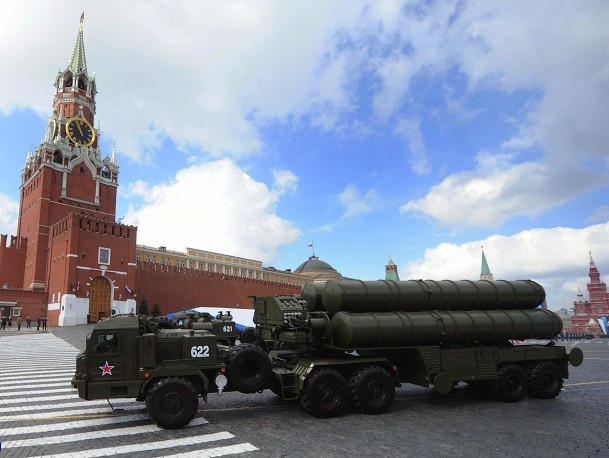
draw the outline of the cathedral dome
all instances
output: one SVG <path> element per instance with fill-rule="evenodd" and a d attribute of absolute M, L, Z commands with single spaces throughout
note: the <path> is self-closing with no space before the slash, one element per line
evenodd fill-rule
<path fill-rule="evenodd" d="M 342 275 L 333 268 L 332 266 L 313 255 L 308 258 L 308 260 L 299 265 L 295 270 L 294 273 L 312 278 L 313 280 L 320 281 L 335 279 L 341 279 Z"/>

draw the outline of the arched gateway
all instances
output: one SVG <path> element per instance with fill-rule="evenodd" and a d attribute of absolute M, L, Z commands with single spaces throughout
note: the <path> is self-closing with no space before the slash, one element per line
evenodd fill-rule
<path fill-rule="evenodd" d="M 90 286 L 89 301 L 89 311 L 88 322 L 96 322 L 106 317 L 109 317 L 111 313 L 112 291 L 112 284 L 108 279 L 102 276 L 98 276 L 93 279 Z"/>

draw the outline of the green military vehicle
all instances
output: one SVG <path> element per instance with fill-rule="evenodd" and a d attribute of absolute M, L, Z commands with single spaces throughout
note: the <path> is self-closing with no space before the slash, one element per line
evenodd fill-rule
<path fill-rule="evenodd" d="M 143 316 L 129 315 L 116 315 L 96 323 L 91 334 L 87 339 L 86 349 L 77 356 L 72 386 L 77 389 L 80 397 L 87 400 L 99 399 L 132 398 L 145 402 L 151 419 L 164 428 L 181 428 L 190 422 L 197 412 L 199 396 L 206 401 L 208 393 L 221 393 L 226 390 L 234 390 L 246 393 L 257 392 L 266 386 L 271 367 L 269 359 L 265 352 L 258 347 L 246 344 L 232 347 L 227 341 L 228 328 L 216 335 L 205 329 L 160 329 L 156 319 Z M 232 321 L 224 320 L 222 325 L 234 327 Z"/>
<path fill-rule="evenodd" d="M 268 388 L 285 400 L 299 400 L 306 411 L 315 416 L 330 417 L 340 414 L 349 403 L 357 410 L 369 414 L 383 413 L 392 405 L 396 388 L 406 384 L 433 386 L 441 395 L 450 392 L 456 383 L 465 382 L 488 390 L 497 400 L 514 403 L 527 395 L 549 400 L 560 394 L 564 378 L 568 378 L 568 365 L 579 366 L 584 359 L 581 350 L 575 347 L 569 354 L 552 340 L 562 329 L 562 322 L 556 314 L 536 307 L 545 300 L 545 290 L 533 281 L 432 281 L 412 280 L 407 282 L 343 280 L 304 286 L 302 295 L 254 297 L 254 327 L 241 334 L 241 341 L 252 341 L 233 345 L 216 329 L 158 329 L 156 322 L 143 316 L 120 315 L 96 323 L 85 350 L 77 357 L 76 370 L 72 383 L 82 399 L 131 398 L 146 402 L 150 417 L 163 428 L 179 428 L 189 423 L 198 409 L 198 398 L 225 391 L 256 392 Z M 547 344 L 513 344 L 526 339 L 548 340 Z"/>
<path fill-rule="evenodd" d="M 219 337 L 223 337 L 230 345 L 234 345 L 239 337 L 239 332 L 231 314 L 230 311 L 223 312 L 219 312 L 215 317 L 211 314 L 207 312 L 191 311 L 184 311 L 172 314 L 172 319 L 178 328 L 184 329 L 205 330 L 209 331 Z"/>
<path fill-rule="evenodd" d="M 254 299 L 256 331 L 273 364 L 268 385 L 270 389 L 285 400 L 299 399 L 305 410 L 314 416 L 327 417 L 338 415 L 350 402 L 355 409 L 368 414 L 384 413 L 393 403 L 395 388 L 407 383 L 426 387 L 432 385 L 441 395 L 450 392 L 457 383 L 464 382 L 486 389 L 499 401 L 514 402 L 528 396 L 550 400 L 558 395 L 568 374 L 568 364 L 579 366 L 584 358 L 581 349 L 575 348 L 568 355 L 563 347 L 554 345 L 553 339 L 563 330 L 560 318 L 550 311 L 535 308 L 545 300 L 545 290 L 534 281 L 406 281 L 398 282 L 388 281 L 366 282 L 355 279 L 305 285 L 302 296 L 258 297 Z M 548 344 L 514 345 L 513 340 L 548 339 Z"/>

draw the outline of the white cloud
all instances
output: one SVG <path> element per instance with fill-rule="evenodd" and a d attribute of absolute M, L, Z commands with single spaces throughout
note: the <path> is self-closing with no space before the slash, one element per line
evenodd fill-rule
<path fill-rule="evenodd" d="M 423 135 L 420 128 L 421 120 L 417 118 L 415 119 L 402 118 L 397 123 L 394 132 L 406 140 L 410 154 L 409 162 L 413 171 L 419 175 L 423 175 L 429 173 L 428 156 L 425 146 Z"/>
<path fill-rule="evenodd" d="M 19 202 L 12 199 L 4 194 L 0 194 L 0 234 L 13 235 L 17 235 L 17 219 L 19 206 Z"/>
<path fill-rule="evenodd" d="M 273 191 L 279 196 L 286 194 L 292 194 L 296 192 L 298 185 L 298 177 L 292 172 L 288 170 L 274 170 L 272 171 L 274 179 L 273 187 Z"/>
<path fill-rule="evenodd" d="M 138 225 L 138 243 L 155 246 L 166 246 L 171 249 L 180 250 L 190 247 L 215 251 L 261 260 L 267 263 L 272 262 L 277 252 L 281 247 L 294 241 L 300 236 L 300 231 L 292 223 L 281 218 L 274 213 L 281 193 L 270 190 L 264 183 L 258 182 L 244 172 L 231 160 L 224 159 L 218 161 L 196 164 L 180 171 L 171 182 L 149 186 L 138 182 L 133 188 L 148 195 L 147 200 L 141 207 L 131 207 L 123 223 Z"/>
<path fill-rule="evenodd" d="M 354 184 L 350 184 L 338 195 L 338 199 L 344 208 L 344 212 L 341 219 L 347 219 L 362 215 L 373 211 L 379 205 L 379 198 L 378 193 L 375 189 L 371 189 L 362 195 Z"/>
<path fill-rule="evenodd" d="M 485 254 L 495 279 L 532 279 L 541 283 L 546 290 L 549 308 L 557 309 L 563 307 L 571 307 L 579 286 L 585 294 L 586 282 L 584 278 L 588 271 L 588 252 L 592 251 L 595 262 L 602 274 L 605 265 L 605 276 L 609 275 L 609 254 L 605 248 L 609 243 L 609 222 L 580 229 L 562 227 L 527 230 L 511 236 L 493 235 L 483 240 L 473 241 L 461 244 L 444 243 L 426 250 L 424 258 L 411 262 L 400 268 L 400 278 L 405 279 L 478 279 L 481 266 L 481 254 L 480 247 L 484 246 Z M 573 278 L 581 279 L 581 283 L 575 284 Z"/>

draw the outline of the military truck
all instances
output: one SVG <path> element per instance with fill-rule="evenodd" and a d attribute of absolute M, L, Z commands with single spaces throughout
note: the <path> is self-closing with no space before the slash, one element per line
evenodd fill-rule
<path fill-rule="evenodd" d="M 552 340 L 562 329 L 561 319 L 551 311 L 537 308 L 546 298 L 542 286 L 530 280 L 509 281 L 378 281 L 343 280 L 305 285 L 302 296 L 254 297 L 256 332 L 273 363 L 268 388 L 285 400 L 298 399 L 306 411 L 315 416 L 330 417 L 337 415 L 350 403 L 357 410 L 371 415 L 385 412 L 393 403 L 395 388 L 407 383 L 427 387 L 433 385 L 440 394 L 449 393 L 457 383 L 464 382 L 485 389 L 500 401 L 515 402 L 527 395 L 542 399 L 555 398 L 560 393 L 564 378 L 568 378 L 568 364 L 579 366 L 584 358 L 581 350 L 575 347 L 569 354 Z M 518 345 L 513 342 L 527 339 L 548 340 L 547 344 Z"/>
<path fill-rule="evenodd" d="M 268 388 L 285 400 L 298 400 L 307 412 L 318 417 L 331 417 L 340 414 L 349 403 L 357 410 L 367 414 L 381 414 L 392 406 L 396 388 L 406 384 L 433 386 L 441 395 L 450 392 L 456 383 L 465 382 L 485 389 L 502 402 L 517 402 L 526 395 L 542 399 L 553 399 L 561 392 L 564 378 L 569 376 L 568 365 L 579 366 L 584 354 L 576 347 L 569 353 L 553 341 L 563 328 L 560 318 L 551 311 L 535 308 L 545 300 L 545 292 L 539 284 L 529 280 L 488 282 L 412 280 L 406 282 L 342 280 L 304 286 L 302 295 L 253 297 L 255 327 L 240 335 L 255 342 L 231 345 L 224 336 L 202 329 L 159 329 L 154 321 L 142 316 L 122 315 L 103 320 L 96 324 L 84 350 L 78 357 L 72 383 L 82 399 L 134 398 L 145 402 L 151 419 L 164 428 L 179 428 L 189 423 L 196 413 L 200 396 L 206 401 L 208 394 L 229 391 L 252 393 Z M 542 339 L 546 344 L 513 344 L 526 339 Z"/>
<path fill-rule="evenodd" d="M 77 356 L 75 373 L 72 380 L 72 386 L 77 389 L 80 397 L 87 400 L 99 399 L 130 398 L 145 402 L 150 417 L 161 427 L 171 429 L 180 428 L 188 424 L 196 414 L 200 396 L 206 401 L 209 393 L 221 393 L 226 390 L 235 390 L 247 393 L 259 391 L 266 386 L 271 367 L 267 354 L 258 347 L 246 344 L 235 346 L 228 345 L 226 334 L 232 334 L 228 328 L 216 335 L 205 329 L 160 329 L 156 319 L 143 316 L 129 315 L 116 315 L 96 323 L 86 343 L 86 348 Z M 220 320 L 224 326 L 232 326 L 230 320 Z"/>

